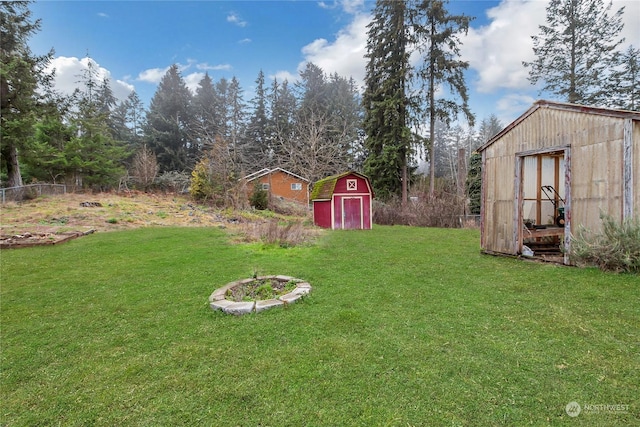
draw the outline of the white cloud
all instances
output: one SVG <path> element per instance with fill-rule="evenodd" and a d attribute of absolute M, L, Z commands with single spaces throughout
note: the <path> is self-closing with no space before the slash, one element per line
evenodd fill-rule
<path fill-rule="evenodd" d="M 245 27 L 248 23 L 242 19 L 235 12 L 231 12 L 226 18 L 227 22 L 233 23 L 234 24 L 240 27 Z"/>
<path fill-rule="evenodd" d="M 229 64 L 210 65 L 206 63 L 201 63 L 196 64 L 196 69 L 208 71 L 206 70 L 217 71 L 222 70 L 227 71 L 232 70 L 233 67 Z"/>
<path fill-rule="evenodd" d="M 102 18 L 109 18 L 109 15 L 103 12 L 99 12 L 101 13 L 98 13 L 98 16 Z"/>
<path fill-rule="evenodd" d="M 464 59 L 470 61 L 470 67 L 479 74 L 474 84 L 480 93 L 491 93 L 501 88 L 512 89 L 529 89 L 528 71 L 521 63 L 534 60 L 532 36 L 539 33 L 539 25 L 545 24 L 548 1 L 504 0 L 497 6 L 486 11 L 490 21 L 488 25 L 475 29 L 471 28 L 468 35 L 463 39 L 462 54 Z M 624 5 L 625 9 L 623 20 L 625 26 L 621 35 L 626 38 L 625 45 L 640 46 L 640 33 L 637 18 L 640 14 L 640 2 L 627 0 L 614 0 L 612 10 L 612 14 Z"/>
<path fill-rule="evenodd" d="M 282 82 L 286 80 L 290 83 L 296 82 L 298 80 L 299 76 L 298 74 L 294 74 L 289 72 L 290 71 L 279 71 L 274 74 L 275 75 L 270 75 L 269 78 L 278 80 L 278 82 Z"/>
<path fill-rule="evenodd" d="M 496 108 L 495 115 L 504 123 L 509 123 L 512 121 L 529 108 L 537 100 L 534 97 L 526 94 L 512 93 L 500 98 L 496 103 Z"/>
<path fill-rule="evenodd" d="M 187 87 L 192 93 L 193 94 L 195 94 L 197 89 L 200 82 L 204 77 L 206 73 L 199 72 L 195 72 L 197 73 L 192 73 L 187 75 L 183 77 L 184 82 Z"/>
<path fill-rule="evenodd" d="M 138 75 L 137 80 L 149 83 L 158 84 L 166 73 L 170 67 L 163 68 L 156 68 L 148 69 L 143 71 Z"/>
<path fill-rule="evenodd" d="M 471 68 L 479 74 L 476 83 L 478 92 L 490 93 L 500 88 L 521 89 L 529 87 L 528 72 L 521 62 L 533 60 L 532 42 L 531 35 L 538 33 L 538 25 L 544 22 L 546 14 L 546 2 L 540 1 L 510 0 L 501 3 L 497 6 L 486 11 L 491 23 L 478 29 L 470 28 L 468 35 L 464 37 L 461 51 L 463 59 L 468 60 Z"/>
<path fill-rule="evenodd" d="M 63 94 L 70 95 L 77 89 L 83 89 L 82 76 L 88 69 L 90 60 L 96 72 L 96 77 L 100 82 L 105 79 L 109 79 L 114 96 L 120 101 L 124 100 L 134 88 L 134 86 L 122 80 L 112 78 L 110 71 L 102 67 L 92 59 L 87 57 L 80 59 L 73 57 L 68 57 L 60 56 L 53 59 L 48 67 L 48 71 L 55 70 L 55 75 L 53 83 L 55 89 Z"/>
<path fill-rule="evenodd" d="M 334 0 L 331 3 L 323 1 L 318 2 L 318 6 L 324 9 L 335 9 L 340 6 L 341 6 L 344 12 L 351 14 L 355 14 L 359 12 L 363 9 L 364 4 L 364 0 Z"/>
<path fill-rule="evenodd" d="M 240 40 L 239 39 L 238 44 L 247 44 L 252 42 L 252 39 L 248 38 L 245 38 Z"/>
<path fill-rule="evenodd" d="M 614 14 L 620 7 L 624 7 L 623 22 L 625 24 L 621 34 L 625 38 L 625 42 L 623 44 L 625 51 L 627 46 L 632 45 L 636 48 L 640 48 L 640 26 L 638 17 L 640 17 L 640 2 L 636 0 L 613 0 L 612 10 Z"/>
<path fill-rule="evenodd" d="M 360 14 L 355 16 L 354 20 L 337 34 L 336 39 L 332 42 L 322 39 L 317 39 L 301 49 L 305 59 L 299 66 L 299 70 L 303 69 L 307 62 L 311 62 L 320 67 L 327 74 L 335 73 L 346 78 L 353 77 L 359 85 L 364 81 L 366 61 L 365 57 L 367 37 L 367 25 L 371 19 L 370 15 Z"/>

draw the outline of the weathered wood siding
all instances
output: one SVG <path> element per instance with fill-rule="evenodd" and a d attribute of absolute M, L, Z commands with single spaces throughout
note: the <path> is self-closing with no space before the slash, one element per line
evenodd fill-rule
<path fill-rule="evenodd" d="M 561 150 L 565 147 L 570 147 L 571 163 L 571 188 L 567 189 L 571 199 L 571 231 L 575 232 L 580 224 L 592 230 L 601 229 L 600 212 L 606 213 L 621 221 L 623 217 L 623 205 L 625 186 L 633 185 L 633 209 L 635 217 L 640 215 L 639 189 L 640 185 L 640 126 L 637 120 L 627 120 L 632 129 L 632 140 L 633 176 L 630 184 L 624 181 L 625 174 L 623 166 L 625 119 L 582 112 L 541 107 L 534 111 L 489 145 L 482 151 L 484 164 L 483 179 L 483 193 L 482 244 L 485 251 L 517 255 L 517 237 L 516 204 L 516 158 L 530 152 Z"/>
<path fill-rule="evenodd" d="M 632 163 L 631 161 L 632 169 L 631 168 L 632 178 L 631 180 L 632 184 L 631 192 L 633 199 L 632 203 L 633 209 L 632 215 L 640 219 L 640 121 L 634 121 L 632 128 Z"/>

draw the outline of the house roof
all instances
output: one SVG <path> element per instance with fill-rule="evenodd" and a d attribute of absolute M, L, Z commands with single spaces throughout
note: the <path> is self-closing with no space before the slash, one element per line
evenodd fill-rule
<path fill-rule="evenodd" d="M 640 112 L 616 109 L 596 107 L 574 104 L 551 101 L 543 100 L 538 100 L 525 112 L 484 144 L 478 148 L 478 153 L 484 150 L 513 129 L 536 111 L 542 108 L 583 113 L 606 116 L 625 119 L 640 120 Z"/>
<path fill-rule="evenodd" d="M 245 180 L 250 182 L 251 181 L 269 174 L 279 171 L 294 177 L 300 180 L 304 181 L 309 182 L 309 180 L 305 178 L 284 169 L 278 167 L 273 169 L 265 168 L 253 173 L 248 175 L 244 177 Z"/>
<path fill-rule="evenodd" d="M 368 181 L 369 181 L 368 177 L 364 175 L 354 171 L 349 171 L 330 176 L 322 179 L 316 182 L 313 187 L 310 198 L 312 200 L 326 200 L 330 199 L 333 195 L 335 188 L 336 184 L 340 179 L 349 175 L 355 175 Z"/>

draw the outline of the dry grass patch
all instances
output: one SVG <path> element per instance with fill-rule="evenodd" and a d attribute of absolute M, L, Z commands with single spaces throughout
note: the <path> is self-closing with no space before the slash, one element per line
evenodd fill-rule
<path fill-rule="evenodd" d="M 161 195 L 133 192 L 117 194 L 108 193 L 90 194 L 69 194 L 39 198 L 20 203 L 7 203 L 3 205 L 0 215 L 0 232 L 5 235 L 37 231 L 57 232 L 94 230 L 101 231 L 110 231 L 153 226 L 215 226 L 225 222 L 225 218 L 216 211 L 205 206 L 194 204 L 188 197 L 172 195 Z"/>
<path fill-rule="evenodd" d="M 270 245 L 276 245 L 282 247 L 293 247 L 311 243 L 323 232 L 319 229 L 305 226 L 303 222 L 293 220 L 285 221 L 274 218 L 268 221 L 258 222 L 244 223 L 240 225 L 240 229 L 241 241 L 248 242 L 260 242 Z"/>

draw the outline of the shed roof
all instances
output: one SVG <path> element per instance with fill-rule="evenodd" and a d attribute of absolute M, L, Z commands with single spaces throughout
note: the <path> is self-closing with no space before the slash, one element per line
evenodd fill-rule
<path fill-rule="evenodd" d="M 250 181 L 254 180 L 263 176 L 279 171 L 304 181 L 309 182 L 309 180 L 305 178 L 284 169 L 278 167 L 273 169 L 265 168 L 253 173 L 248 175 L 244 177 L 245 180 Z"/>
<path fill-rule="evenodd" d="M 330 176 L 322 179 L 316 182 L 313 187 L 310 198 L 312 200 L 326 200 L 330 199 L 333 195 L 335 188 L 336 184 L 340 179 L 349 175 L 355 175 L 368 181 L 368 177 L 364 175 L 354 171 L 348 171 L 342 173 Z"/>
<path fill-rule="evenodd" d="M 538 100 L 526 111 L 520 116 L 480 147 L 478 150 L 480 152 L 484 150 L 513 129 L 536 111 L 542 108 L 598 115 L 606 116 L 625 119 L 640 120 L 640 112 L 616 109 L 587 106 L 576 104 L 567 103 L 543 100 Z"/>

